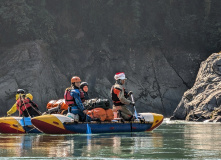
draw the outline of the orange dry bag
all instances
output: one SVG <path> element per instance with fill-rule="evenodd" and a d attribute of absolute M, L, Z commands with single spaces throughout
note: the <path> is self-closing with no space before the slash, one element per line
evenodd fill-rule
<path fill-rule="evenodd" d="M 56 107 L 60 106 L 60 109 L 63 110 L 67 110 L 68 109 L 68 105 L 65 103 L 65 99 L 60 99 L 58 100 L 53 100 L 49 101 L 47 105 L 47 109 L 55 108 Z"/>
<path fill-rule="evenodd" d="M 105 118 L 106 121 L 110 121 L 114 119 L 114 115 L 112 109 L 105 110 L 106 112 L 106 120 Z"/>
<path fill-rule="evenodd" d="M 98 118 L 102 121 L 104 121 L 106 118 L 106 111 L 102 108 L 97 108 L 90 110 L 86 113 L 92 118 Z"/>
<path fill-rule="evenodd" d="M 60 106 L 60 109 L 63 110 L 67 110 L 68 109 L 68 105 L 65 103 L 65 99 L 60 99 L 56 101 L 54 105 L 54 107 Z"/>
<path fill-rule="evenodd" d="M 58 100 L 50 100 L 47 105 L 47 109 L 50 109 L 54 107 L 54 103 Z"/>

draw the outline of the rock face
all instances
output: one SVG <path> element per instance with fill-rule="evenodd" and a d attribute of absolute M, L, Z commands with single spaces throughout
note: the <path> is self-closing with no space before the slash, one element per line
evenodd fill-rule
<path fill-rule="evenodd" d="M 33 101 L 37 103 L 42 111 L 43 107 L 45 110 L 45 103 L 49 100 L 58 98 L 58 96 L 62 96 L 62 92 L 67 84 L 67 78 L 63 75 L 52 61 L 50 61 L 50 54 L 47 50 L 47 46 L 41 41 L 37 41 L 31 42 L 21 44 L 5 50 L 1 53 L 1 57 L 2 57 L 0 61 L 1 65 L 0 75 L 0 101 L 1 109 L 0 111 L 1 115 L 6 115 L 7 110 L 11 108 L 11 107 L 15 102 L 15 95 L 18 88 L 22 88 L 29 92 L 34 96 Z"/>
<path fill-rule="evenodd" d="M 116 72 L 125 72 L 128 79 L 126 83 L 126 88 L 133 91 L 136 103 L 137 112 L 152 112 L 161 113 L 167 117 L 172 115 L 184 92 L 188 87 L 192 85 L 197 71 L 198 65 L 206 55 L 195 52 L 190 52 L 178 50 L 163 51 L 157 48 L 146 50 L 139 48 L 132 48 L 114 51 L 108 47 L 108 43 L 103 43 L 99 49 L 83 48 L 73 50 L 69 53 L 62 55 L 52 53 L 49 47 L 42 41 L 36 41 L 28 42 L 17 45 L 10 48 L 0 49 L 1 60 L 0 67 L 0 115 L 6 115 L 7 110 L 15 103 L 15 93 L 18 88 L 22 88 L 29 92 L 34 96 L 34 100 L 39 106 L 41 111 L 46 110 L 46 105 L 49 100 L 63 98 L 64 91 L 66 87 L 70 86 L 70 80 L 72 76 L 77 75 L 81 77 L 82 81 L 87 81 L 89 84 L 89 94 L 91 98 L 97 97 L 111 99 L 110 94 L 110 88 L 115 82 L 113 77 Z M 186 103 L 180 103 L 179 108 L 175 113 L 185 110 L 185 114 L 177 118 L 184 119 L 187 114 L 186 107 Z M 201 87 L 196 92 L 203 92 L 208 85 L 200 83 Z M 215 98 L 211 99 L 209 104 L 216 103 L 216 99 L 217 93 Z M 195 93 L 185 96 L 193 100 Z M 221 71 L 218 68 L 214 74 L 215 75 Z M 189 101 L 187 98 L 182 98 L 184 102 Z M 219 81 L 210 77 L 210 81 Z M 218 63 L 212 67 L 217 68 Z M 211 104 L 205 107 L 211 108 Z M 130 109 L 133 111 L 132 106 Z"/>
<path fill-rule="evenodd" d="M 202 121 L 206 120 L 215 121 L 220 121 L 221 109 L 221 54 L 219 53 L 215 53 L 210 56 L 209 56 L 207 60 L 202 62 L 195 82 L 194 86 L 190 89 L 185 92 L 178 106 L 174 112 L 172 117 L 171 118 L 171 119 L 175 119 L 193 121 Z"/>

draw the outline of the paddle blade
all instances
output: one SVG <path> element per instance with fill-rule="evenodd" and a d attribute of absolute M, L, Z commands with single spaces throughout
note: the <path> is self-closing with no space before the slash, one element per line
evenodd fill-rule
<path fill-rule="evenodd" d="M 135 106 L 134 107 L 134 114 L 136 119 L 138 119 L 138 117 Z"/>
<path fill-rule="evenodd" d="M 87 124 L 87 129 L 86 133 L 89 134 L 91 134 L 91 132 L 92 134 L 91 129 L 88 123 Z"/>

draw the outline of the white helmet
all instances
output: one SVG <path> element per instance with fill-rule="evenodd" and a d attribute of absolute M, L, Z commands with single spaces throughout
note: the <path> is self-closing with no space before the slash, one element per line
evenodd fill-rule
<path fill-rule="evenodd" d="M 120 72 L 116 73 L 114 77 L 115 79 L 116 80 L 122 79 L 120 80 L 128 79 L 125 77 L 125 73 L 123 72 Z"/>

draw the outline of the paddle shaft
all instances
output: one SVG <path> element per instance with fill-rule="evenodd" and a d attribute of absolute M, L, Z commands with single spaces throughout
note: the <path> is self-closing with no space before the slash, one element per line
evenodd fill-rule
<path fill-rule="evenodd" d="M 131 94 L 131 99 L 134 104 L 133 103 L 135 115 L 136 119 L 138 119 L 136 109 L 134 99 L 133 94 Z"/>

